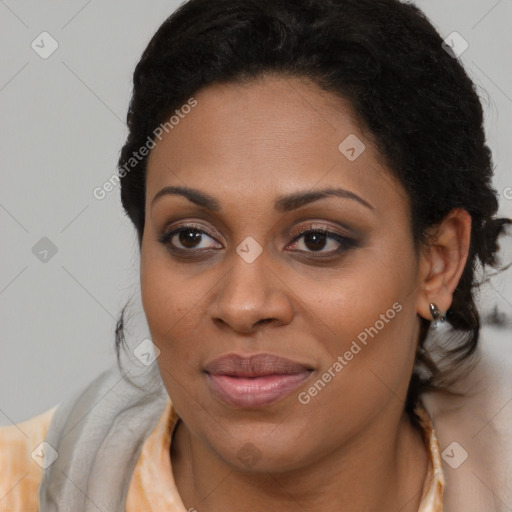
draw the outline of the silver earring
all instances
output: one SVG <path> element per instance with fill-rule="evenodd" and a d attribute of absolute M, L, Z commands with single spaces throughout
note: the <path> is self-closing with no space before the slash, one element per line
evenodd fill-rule
<path fill-rule="evenodd" d="M 432 327 L 436 328 L 442 323 L 446 321 L 446 314 L 442 314 L 436 304 L 430 302 L 429 307 L 430 311 L 433 321 Z"/>

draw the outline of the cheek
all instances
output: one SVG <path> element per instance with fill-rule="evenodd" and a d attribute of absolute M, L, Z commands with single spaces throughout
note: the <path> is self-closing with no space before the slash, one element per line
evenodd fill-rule
<path fill-rule="evenodd" d="M 153 341 L 159 348 L 163 357 L 159 357 L 159 362 L 167 362 L 169 353 L 180 349 L 178 341 L 183 338 L 179 335 L 186 324 L 189 328 L 194 311 L 195 295 L 190 281 L 185 280 L 183 276 L 172 265 L 170 259 L 157 249 L 144 246 L 141 255 L 141 267 L 140 274 L 142 303 Z M 168 342 L 173 339 L 177 342 Z"/>
<path fill-rule="evenodd" d="M 365 283 L 350 292 L 343 304 L 344 309 L 330 312 L 331 319 L 338 318 L 331 329 L 337 336 L 331 336 L 329 346 L 324 345 L 330 356 L 322 358 L 322 365 L 316 377 L 298 398 L 300 409 L 307 419 L 307 430 L 315 429 L 325 432 L 324 442 L 328 445 L 337 443 L 340 438 L 354 436 L 364 425 L 368 425 L 389 404 L 405 399 L 415 354 L 415 312 L 408 297 L 390 283 L 376 294 L 375 283 L 365 278 Z M 337 430 L 332 429 L 333 424 L 337 425 Z"/>
<path fill-rule="evenodd" d="M 141 257 L 141 293 L 143 306 L 153 343 L 159 348 L 160 352 L 157 362 L 164 385 L 177 410 L 182 411 L 187 409 L 196 400 L 191 400 L 191 395 L 195 395 L 190 378 L 194 365 L 193 355 L 194 351 L 186 341 L 190 341 L 183 334 L 184 326 L 190 325 L 194 303 L 190 298 L 190 288 L 184 287 L 183 279 L 178 272 L 169 270 L 169 263 L 156 253 L 152 256 L 150 250 Z"/>
<path fill-rule="evenodd" d="M 142 303 L 153 343 L 160 349 L 160 355 L 157 361 L 163 379 L 169 394 L 176 398 L 182 393 L 182 385 L 186 383 L 187 392 L 194 392 L 195 379 L 201 371 L 201 365 L 203 361 L 202 356 L 208 343 L 205 327 L 207 323 L 206 311 L 209 294 L 221 277 L 213 272 L 189 268 L 181 264 L 176 264 L 165 251 L 153 243 L 142 249 L 140 274 Z"/>
<path fill-rule="evenodd" d="M 348 274 L 337 280 L 335 287 L 330 284 L 330 294 L 333 300 L 324 302 L 329 308 L 322 313 L 336 336 L 330 336 L 326 348 L 332 357 L 324 362 L 323 372 L 335 373 L 332 388 L 333 396 L 325 396 L 326 402 L 341 392 L 355 407 L 369 401 L 373 403 L 395 394 L 401 395 L 408 384 L 415 354 L 416 334 L 415 290 L 416 268 L 414 254 L 404 250 L 405 240 L 400 251 L 394 251 L 389 243 L 364 251 L 364 257 L 359 258 Z M 342 360 L 335 364 L 339 355 Z"/>

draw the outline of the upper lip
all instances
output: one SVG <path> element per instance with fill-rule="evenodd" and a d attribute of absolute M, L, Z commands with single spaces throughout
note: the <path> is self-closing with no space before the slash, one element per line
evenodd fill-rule
<path fill-rule="evenodd" d="M 250 356 L 244 356 L 233 353 L 215 359 L 208 363 L 204 369 L 208 374 L 219 375 L 227 375 L 241 377 L 257 377 L 269 375 L 298 374 L 312 369 L 307 366 L 298 362 L 271 354 L 267 353 L 262 353 Z"/>

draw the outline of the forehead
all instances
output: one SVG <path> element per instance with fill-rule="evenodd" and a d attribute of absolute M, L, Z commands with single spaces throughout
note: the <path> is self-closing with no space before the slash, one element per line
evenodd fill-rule
<path fill-rule="evenodd" d="M 304 79 L 267 76 L 251 82 L 213 85 L 203 89 L 194 95 L 196 107 L 176 112 L 173 126 L 151 152 L 147 168 L 147 204 L 162 187 L 176 185 L 200 188 L 222 196 L 253 201 L 305 189 L 323 188 L 327 186 L 343 186 L 360 195 L 380 199 L 388 188 L 391 194 L 403 196 L 404 192 L 388 170 L 366 131 L 360 126 L 353 110 L 348 102 Z"/>

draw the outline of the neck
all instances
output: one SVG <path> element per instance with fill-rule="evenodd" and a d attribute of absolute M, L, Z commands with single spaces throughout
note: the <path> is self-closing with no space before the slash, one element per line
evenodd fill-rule
<path fill-rule="evenodd" d="M 387 414 L 385 418 L 381 417 L 353 439 L 329 454 L 293 471 L 275 473 L 242 471 L 227 464 L 180 421 L 174 435 L 171 453 L 173 473 L 178 491 L 187 509 L 202 512 L 241 510 L 250 512 L 274 510 L 278 509 L 283 512 L 302 510 L 321 510 L 325 512 L 338 512 L 342 510 L 353 510 L 417 512 L 427 471 L 429 458 L 421 432 L 414 428 L 406 412 L 395 411 L 395 415 Z"/>

